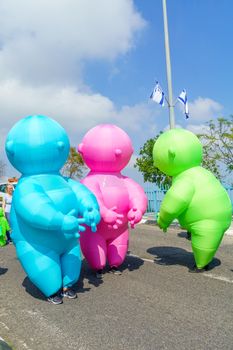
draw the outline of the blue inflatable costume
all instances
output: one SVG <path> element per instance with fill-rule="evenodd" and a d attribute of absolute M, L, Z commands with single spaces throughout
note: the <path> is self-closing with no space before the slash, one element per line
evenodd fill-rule
<path fill-rule="evenodd" d="M 78 280 L 81 266 L 81 258 L 78 232 L 86 229 L 79 223 L 84 223 L 92 227 L 92 231 L 96 231 L 96 225 L 100 220 L 99 207 L 95 197 L 85 186 L 71 179 L 62 177 L 59 172 L 68 157 L 70 146 L 68 137 L 64 129 L 55 121 L 47 117 L 38 115 L 26 117 L 15 124 L 8 134 L 6 142 L 6 151 L 9 161 L 22 174 L 14 193 L 11 213 L 12 233 L 12 238 L 16 248 L 17 255 L 25 271 L 32 282 L 48 297 L 58 292 L 61 288 L 66 289 L 70 287 Z"/>

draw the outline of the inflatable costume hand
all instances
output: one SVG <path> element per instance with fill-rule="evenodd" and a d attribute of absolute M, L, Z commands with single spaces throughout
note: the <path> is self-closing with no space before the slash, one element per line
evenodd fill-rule
<path fill-rule="evenodd" d="M 141 221 L 142 217 L 142 211 L 138 209 L 135 207 L 131 209 L 130 209 L 127 216 L 130 223 L 131 228 L 134 228 L 137 223 Z"/>
<path fill-rule="evenodd" d="M 83 214 L 84 219 L 86 224 L 91 227 L 91 231 L 94 232 L 98 231 L 97 230 L 96 226 L 100 221 L 101 218 L 100 215 L 99 211 L 97 209 L 90 207 L 88 207 L 86 211 Z"/>
<path fill-rule="evenodd" d="M 162 220 L 158 212 L 157 217 L 157 223 L 159 227 L 164 231 L 162 232 L 167 232 L 168 225 Z"/>
<path fill-rule="evenodd" d="M 79 231 L 85 231 L 85 227 L 81 226 L 80 223 L 84 223 L 85 221 L 85 219 L 81 218 L 82 219 L 78 219 L 70 214 L 73 214 L 71 213 L 67 214 L 69 215 L 65 215 L 63 221 L 61 229 L 65 234 L 69 234 L 73 235 L 77 238 L 81 237 L 80 236 L 78 232 Z"/>
<path fill-rule="evenodd" d="M 105 223 L 109 224 L 108 226 L 109 228 L 118 229 L 118 228 L 122 223 L 121 217 L 122 219 L 124 215 L 116 213 L 116 211 L 117 207 L 115 206 L 110 209 L 107 209 L 102 216 Z"/>

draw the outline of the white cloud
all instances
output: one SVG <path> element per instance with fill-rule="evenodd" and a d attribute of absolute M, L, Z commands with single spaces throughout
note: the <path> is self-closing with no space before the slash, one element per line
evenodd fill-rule
<path fill-rule="evenodd" d="M 205 98 L 199 97 L 193 102 L 189 103 L 190 117 L 190 119 L 197 121 L 206 121 L 216 117 L 223 108 L 223 106 L 219 103 L 209 98 Z"/>
<path fill-rule="evenodd" d="M 119 112 L 116 118 L 119 122 L 122 128 L 130 130 L 139 134 L 145 133 L 151 135 L 157 130 L 157 126 L 155 116 L 159 114 L 159 112 L 153 110 L 153 107 L 148 104 L 137 104 L 133 106 L 123 106 Z"/>
<path fill-rule="evenodd" d="M 76 81 L 80 81 L 82 66 L 85 60 L 96 59 L 112 60 L 120 54 L 124 54 L 134 46 L 135 34 L 140 32 L 145 27 L 146 22 L 136 10 L 132 0 L 99 0 L 98 4 L 92 0 L 29 0 L 20 0 L 20 7 L 17 0 L 8 0 L 0 2 L 0 79 L 16 78 L 27 82 L 38 84 L 46 82 L 65 83 Z"/>
<path fill-rule="evenodd" d="M 168 130 L 170 130 L 170 124 L 168 124 L 163 130 L 164 132 Z M 175 128 L 178 129 L 176 128 L 181 128 L 183 127 L 179 124 L 175 124 Z"/>
<path fill-rule="evenodd" d="M 108 120 L 109 115 L 113 114 L 114 107 L 112 102 L 108 98 L 96 93 L 89 94 L 78 91 L 74 86 L 69 86 L 65 88 L 61 88 L 53 85 L 52 86 L 46 85 L 47 86 L 33 87 L 24 85 L 18 81 L 11 80 L 0 84 L 1 125 L 2 128 L 8 128 L 14 124 L 19 119 L 28 115 L 39 114 L 44 114 L 56 119 L 62 124 L 71 130 L 87 128 L 94 124 Z"/>
<path fill-rule="evenodd" d="M 208 127 L 208 126 L 204 124 L 192 125 L 194 124 L 190 124 L 185 128 L 187 129 L 195 134 L 199 134 L 207 132 L 209 128 Z"/>
<path fill-rule="evenodd" d="M 132 139 L 134 145 L 139 142 L 142 144 L 146 139 L 156 134 L 156 127 L 154 113 L 153 109 L 147 104 L 140 104 L 133 106 L 124 106 L 118 109 L 110 99 L 100 94 L 91 92 L 87 93 L 78 90 L 73 86 L 69 86 L 65 88 L 61 88 L 53 85 L 49 85 L 36 87 L 27 86 L 16 80 L 7 81 L 0 84 L 1 125 L 0 128 L 0 151 L 3 155 L 4 144 L 6 136 L 11 127 L 20 119 L 29 115 L 38 114 L 46 115 L 58 121 L 67 131 L 72 145 L 77 145 L 86 132 L 92 127 L 100 123 L 113 123 L 123 128 L 129 135 Z"/>
<path fill-rule="evenodd" d="M 152 109 L 146 104 L 140 104 L 133 106 L 125 106 L 118 108 L 111 99 L 93 91 L 86 85 L 83 76 L 84 67 L 90 60 L 113 61 L 120 55 L 125 54 L 135 46 L 137 35 L 146 27 L 146 22 L 134 6 L 133 0 L 99 0 L 98 4 L 92 0 L 29 0 L 20 0 L 20 7 L 17 0 L 0 1 L 0 96 L 1 114 L 0 137 L 0 159 L 5 159 L 4 142 L 9 129 L 20 119 L 28 115 L 43 114 L 55 119 L 67 130 L 72 145 L 76 145 L 87 131 L 98 123 L 113 123 L 118 125 L 128 132 L 133 141 L 145 140 L 149 134 L 156 130 Z M 119 74 L 112 64 L 113 69 L 111 75 Z"/>

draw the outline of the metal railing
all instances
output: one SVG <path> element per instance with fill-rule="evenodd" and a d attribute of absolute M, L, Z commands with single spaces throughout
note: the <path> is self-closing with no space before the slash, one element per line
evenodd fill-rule
<path fill-rule="evenodd" d="M 224 186 L 226 190 L 227 191 L 229 196 L 231 200 L 232 205 L 233 207 L 233 187 L 229 186 Z"/>

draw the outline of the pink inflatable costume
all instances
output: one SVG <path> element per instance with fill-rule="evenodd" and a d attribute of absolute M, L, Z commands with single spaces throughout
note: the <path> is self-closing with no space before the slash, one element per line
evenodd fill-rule
<path fill-rule="evenodd" d="M 80 240 L 82 251 L 91 268 L 95 270 L 101 270 L 105 267 L 107 258 L 110 268 L 116 268 L 122 264 L 127 253 L 129 232 L 128 231 L 128 222 L 132 229 L 141 219 L 147 207 L 147 199 L 143 189 L 131 179 L 122 175 L 120 171 L 127 165 L 133 152 L 131 140 L 125 132 L 117 126 L 108 124 L 103 124 L 95 127 L 88 131 L 84 137 L 82 143 L 78 146 L 78 150 L 82 155 L 86 164 L 90 169 L 89 173 L 81 182 L 95 194 L 100 207 L 101 220 L 97 228 L 97 232 L 93 233 L 87 226 L 86 232 L 80 236 Z"/>

